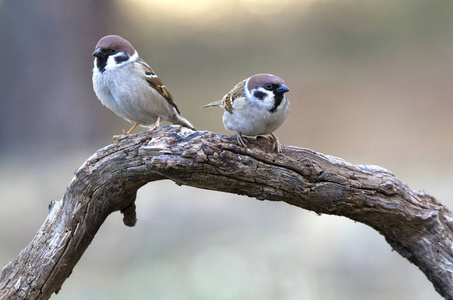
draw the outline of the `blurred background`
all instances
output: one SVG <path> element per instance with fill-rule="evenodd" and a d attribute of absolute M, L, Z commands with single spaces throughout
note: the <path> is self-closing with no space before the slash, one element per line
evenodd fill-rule
<path fill-rule="evenodd" d="M 283 144 L 309 148 L 359 164 L 375 164 L 388 169 L 414 189 L 424 189 L 448 206 L 453 208 L 453 117 L 453 1 L 445 0 L 303 0 L 225 0 L 33 1 L 0 0 L 0 191 L 0 266 L 12 261 L 31 240 L 46 217 L 49 201 L 61 198 L 76 169 L 97 150 L 111 143 L 111 138 L 131 126 L 100 104 L 92 90 L 91 75 L 94 48 L 99 38 L 107 34 L 118 34 L 128 39 L 168 86 L 184 116 L 199 129 L 231 134 L 223 128 L 220 109 L 199 110 L 200 106 L 220 98 L 241 80 L 255 73 L 266 72 L 281 76 L 291 90 L 288 94 L 292 108 L 289 120 L 277 133 Z M 392 250 L 381 235 L 364 225 L 336 216 L 319 215 L 280 203 L 263 202 L 244 197 L 183 187 L 165 181 L 147 185 L 139 190 L 137 201 L 138 224 L 133 228 L 124 227 L 120 213 L 110 216 L 55 299 L 384 299 L 441 299 L 423 273 Z"/>

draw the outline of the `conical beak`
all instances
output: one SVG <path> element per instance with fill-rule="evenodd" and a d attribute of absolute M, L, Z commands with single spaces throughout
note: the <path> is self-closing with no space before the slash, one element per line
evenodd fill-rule
<path fill-rule="evenodd" d="M 105 55 L 105 53 L 100 49 L 102 48 L 97 48 L 92 54 L 93 56 L 98 57 L 104 57 Z"/>
<path fill-rule="evenodd" d="M 291 90 L 286 86 L 287 85 L 281 84 L 276 90 L 275 88 L 275 92 L 282 94 L 287 92 Z"/>

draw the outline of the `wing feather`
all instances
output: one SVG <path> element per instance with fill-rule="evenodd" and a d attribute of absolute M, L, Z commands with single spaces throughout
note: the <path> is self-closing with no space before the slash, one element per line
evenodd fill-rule
<path fill-rule="evenodd" d="M 235 99 L 243 97 L 245 97 L 244 87 L 246 82 L 246 80 L 244 80 L 239 83 L 228 93 L 222 98 L 223 106 L 225 110 L 231 113 L 232 113 Z"/>
<path fill-rule="evenodd" d="M 169 104 L 173 106 L 179 114 L 181 114 L 169 91 L 158 76 L 148 64 L 144 61 L 140 59 L 138 63 L 142 65 L 145 71 L 145 78 L 146 80 L 150 85 L 152 87 L 156 90 L 167 100 Z"/>

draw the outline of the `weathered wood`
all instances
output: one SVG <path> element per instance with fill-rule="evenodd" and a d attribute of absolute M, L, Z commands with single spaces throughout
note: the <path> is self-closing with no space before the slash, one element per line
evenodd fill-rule
<path fill-rule="evenodd" d="M 169 178 L 178 184 L 250 196 L 260 200 L 283 201 L 292 205 L 319 213 L 343 216 L 368 225 L 380 232 L 397 252 L 419 267 L 441 295 L 448 299 L 453 299 L 453 214 L 443 205 L 427 193 L 414 191 L 388 171 L 375 166 L 353 165 L 341 159 L 321 154 L 311 150 L 284 146 L 282 155 L 271 152 L 271 144 L 266 138 L 249 139 L 250 148 L 246 149 L 238 146 L 235 138 L 208 132 L 196 132 L 177 126 L 170 126 L 156 130 L 151 137 L 146 132 L 122 138 L 116 143 L 99 150 L 77 170 L 61 201 L 52 201 L 47 218 L 30 244 L 11 262 L 4 267 L 0 276 L 0 299 L 46 299 L 59 290 L 104 221 L 109 214 L 117 210 L 123 211 L 125 225 L 133 226 L 136 220 L 134 200 L 137 190 L 146 183 Z"/>

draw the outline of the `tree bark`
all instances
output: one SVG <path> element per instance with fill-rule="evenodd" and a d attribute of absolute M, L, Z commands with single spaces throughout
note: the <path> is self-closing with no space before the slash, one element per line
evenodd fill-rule
<path fill-rule="evenodd" d="M 134 226 L 136 221 L 135 204 L 136 191 L 146 183 L 169 178 L 178 184 L 244 195 L 261 200 L 280 201 L 321 214 L 329 214 L 343 216 L 370 226 L 382 234 L 393 249 L 419 267 L 433 284 L 438 293 L 447 299 L 453 299 L 453 215 L 447 208 L 427 193 L 414 191 L 388 171 L 377 166 L 353 165 L 339 158 L 325 155 L 306 149 L 284 146 L 282 154 L 272 153 L 270 141 L 264 138 L 252 139 L 248 137 L 249 149 L 238 146 L 235 138 L 209 132 L 196 132 L 177 126 L 169 126 L 156 130 L 151 136 L 146 132 L 121 138 L 118 142 L 99 150 L 77 170 L 62 200 L 50 202 L 48 216 L 32 241 L 15 259 L 4 267 L 0 276 L 0 299 L 48 299 L 53 292 L 57 293 L 104 221 L 110 213 L 119 210 L 124 214 L 124 223 L 128 226 Z"/>

